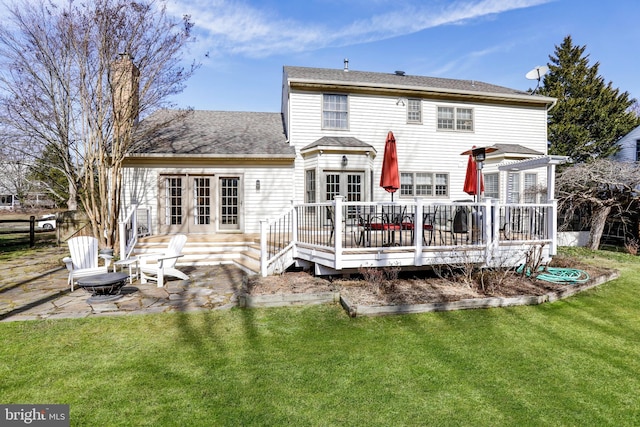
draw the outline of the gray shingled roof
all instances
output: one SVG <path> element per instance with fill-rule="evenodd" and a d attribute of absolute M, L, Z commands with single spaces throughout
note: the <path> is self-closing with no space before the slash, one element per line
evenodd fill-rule
<path fill-rule="evenodd" d="M 535 150 L 534 150 L 518 144 L 495 144 L 490 147 L 498 149 L 489 155 L 507 154 L 530 155 L 540 156 L 546 154 Z"/>
<path fill-rule="evenodd" d="M 200 110 L 188 112 L 183 119 L 176 120 L 164 126 L 157 126 L 184 113 L 176 110 L 161 110 L 154 113 L 142 122 L 138 131 L 143 142 L 133 155 L 150 155 L 155 154 L 233 156 L 295 158 L 295 149 L 288 144 L 284 130 L 281 113 L 208 111 Z"/>
<path fill-rule="evenodd" d="M 284 71 L 292 81 L 327 83 L 331 82 L 355 85 L 364 85 L 378 87 L 392 87 L 410 89 L 449 91 L 472 93 L 488 93 L 492 94 L 525 96 L 539 99 L 542 101 L 548 98 L 530 94 L 526 92 L 473 80 L 464 80 L 408 75 L 398 75 L 394 73 L 365 72 L 352 70 L 311 68 L 291 66 L 285 66 Z"/>
<path fill-rule="evenodd" d="M 316 147 L 333 147 L 356 148 L 360 148 L 367 149 L 375 151 L 375 150 L 371 145 L 364 142 L 356 138 L 352 137 L 341 137 L 325 136 L 306 146 L 301 149 L 302 151 L 310 149 Z"/>

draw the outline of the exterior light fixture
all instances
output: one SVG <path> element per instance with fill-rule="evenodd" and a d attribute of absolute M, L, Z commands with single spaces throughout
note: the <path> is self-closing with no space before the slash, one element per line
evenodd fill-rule
<path fill-rule="evenodd" d="M 348 163 L 348 159 L 345 154 L 344 156 L 343 154 L 341 163 L 343 167 L 346 167 Z"/>
<path fill-rule="evenodd" d="M 256 180 L 256 190 L 259 191 L 261 186 L 260 180 Z"/>

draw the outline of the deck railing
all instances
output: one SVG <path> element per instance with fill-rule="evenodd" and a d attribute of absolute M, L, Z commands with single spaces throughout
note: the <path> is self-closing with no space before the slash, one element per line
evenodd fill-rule
<path fill-rule="evenodd" d="M 337 270 L 342 269 L 348 258 L 365 260 L 368 254 L 375 254 L 378 261 L 382 252 L 397 254 L 398 262 L 414 265 L 423 265 L 426 250 L 432 258 L 430 262 L 439 256 L 444 260 L 447 253 L 459 253 L 462 249 L 471 251 L 482 256 L 484 260 L 489 260 L 498 247 L 543 244 L 548 246 L 550 253 L 555 254 L 556 230 L 555 202 L 544 204 L 500 204 L 495 201 L 487 201 L 480 203 L 465 201 L 446 203 L 434 203 L 419 199 L 394 203 L 368 202 L 346 202 L 339 196 L 333 202 L 297 204 L 277 219 L 264 222 L 262 242 L 264 256 L 262 274 L 266 275 L 270 264 L 285 251 L 291 251 L 300 257 L 307 257 L 307 261 L 324 263 Z M 394 263 L 394 255 L 388 255 L 385 262 Z M 407 251 L 413 253 L 413 260 L 407 255 Z"/>
<path fill-rule="evenodd" d="M 295 207 L 291 207 L 274 220 L 261 220 L 261 236 L 260 240 L 261 250 L 261 276 L 267 276 L 270 268 L 274 263 L 292 249 L 296 238 L 296 232 L 297 228 L 296 223 Z"/>
<path fill-rule="evenodd" d="M 123 220 L 119 221 L 120 259 L 127 259 L 131 254 L 137 242 L 137 237 L 145 236 L 150 234 L 151 226 L 150 219 L 151 221 L 150 209 L 147 207 L 139 207 L 136 203 L 130 207 L 130 208 Z"/>
<path fill-rule="evenodd" d="M 420 201 L 396 203 L 352 202 L 338 202 L 296 205 L 298 229 L 298 244 L 334 248 L 335 237 L 339 232 L 342 249 L 394 247 L 413 247 L 417 244 L 416 237 L 422 240 L 422 246 L 439 246 L 478 245 L 486 243 L 485 226 L 482 217 L 487 205 L 464 202 L 432 204 L 425 204 Z M 339 213 L 340 221 L 336 220 Z"/>

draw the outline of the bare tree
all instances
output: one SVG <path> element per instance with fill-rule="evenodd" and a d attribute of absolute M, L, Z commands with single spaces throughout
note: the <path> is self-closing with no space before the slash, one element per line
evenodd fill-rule
<path fill-rule="evenodd" d="M 182 52 L 192 39 L 190 18 L 186 16 L 179 22 L 167 15 L 165 2 L 158 1 L 97 0 L 93 2 L 77 3 L 71 0 L 61 6 L 51 1 L 38 2 L 24 1 L 9 8 L 9 21 L 0 27 L 0 84 L 4 93 L 1 104 L 0 116 L 4 123 L 37 143 L 29 152 L 36 153 L 47 147 L 55 154 L 57 162 L 67 179 L 69 188 L 68 208 L 74 210 L 79 200 L 90 221 L 93 235 L 101 239 L 102 246 L 111 247 L 115 245 L 122 181 L 121 167 L 125 157 L 134 147 L 133 131 L 138 118 L 167 105 L 168 96 L 180 92 L 197 66 L 182 67 Z"/>
<path fill-rule="evenodd" d="M 3 135 L 0 139 L 0 162 L 3 166 L 0 169 L 0 193 L 17 197 L 23 204 L 26 200 L 28 194 L 36 187 L 36 183 L 29 179 L 29 163 L 30 159 L 20 150 L 14 150 L 13 144 L 9 144 L 9 138 Z"/>
<path fill-rule="evenodd" d="M 640 102 L 637 101 L 637 100 L 629 107 L 629 111 L 633 112 L 637 117 L 640 117 Z"/>
<path fill-rule="evenodd" d="M 591 212 L 590 225 L 589 248 L 598 249 L 607 219 L 614 213 L 622 214 L 630 209 L 637 200 L 640 181 L 640 168 L 635 162 L 619 162 L 606 159 L 598 159 L 591 162 L 576 164 L 565 169 L 556 179 L 557 192 L 559 211 L 565 212 L 570 215 L 581 210 Z"/>

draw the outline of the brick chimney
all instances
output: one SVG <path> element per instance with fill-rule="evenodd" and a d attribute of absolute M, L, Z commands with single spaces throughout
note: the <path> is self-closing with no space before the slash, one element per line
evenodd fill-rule
<path fill-rule="evenodd" d="M 124 137 L 127 133 L 131 126 L 137 123 L 139 110 L 139 80 L 140 72 L 133 62 L 133 58 L 128 52 L 119 54 L 119 58 L 112 63 L 111 74 L 111 84 L 113 101 L 114 123 L 114 138 L 118 139 Z"/>

